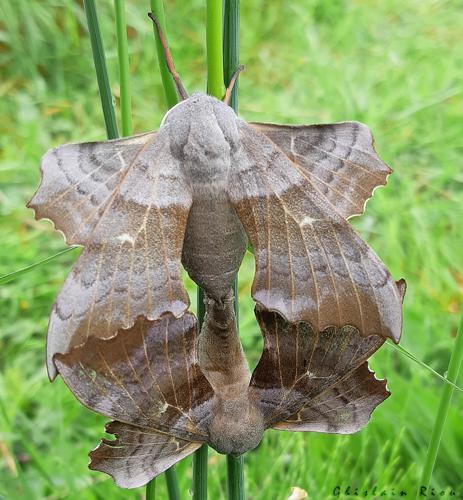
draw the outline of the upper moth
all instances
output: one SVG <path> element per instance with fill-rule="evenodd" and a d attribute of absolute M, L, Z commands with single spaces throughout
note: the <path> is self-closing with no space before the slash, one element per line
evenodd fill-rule
<path fill-rule="evenodd" d="M 290 322 L 306 321 L 318 332 L 329 326 L 353 325 L 365 336 L 375 334 L 399 341 L 402 321 L 401 300 L 403 291 L 368 245 L 356 234 L 346 219 L 361 212 L 376 186 L 383 185 L 391 170 L 377 157 L 369 127 L 357 122 L 295 126 L 249 123 L 238 117 L 226 103 L 198 92 L 180 102 L 166 114 L 159 130 L 112 141 L 63 145 L 49 151 L 42 159 L 40 187 L 28 205 L 35 210 L 36 218 L 48 218 L 64 233 L 67 243 L 85 246 L 54 304 L 48 329 L 47 364 L 50 378 L 56 377 L 53 355 L 85 342 L 90 336 L 111 337 L 121 328 L 130 328 L 140 314 L 153 321 L 168 312 L 179 318 L 188 309 L 189 301 L 181 280 L 181 264 L 209 296 L 219 300 L 227 294 L 238 270 L 249 238 L 255 254 L 256 270 L 252 290 L 253 298 L 262 308 L 277 312 Z"/>

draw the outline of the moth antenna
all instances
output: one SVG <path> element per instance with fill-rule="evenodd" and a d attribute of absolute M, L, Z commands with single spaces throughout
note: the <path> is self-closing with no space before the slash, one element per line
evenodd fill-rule
<path fill-rule="evenodd" d="M 172 76 L 174 80 L 178 93 L 183 101 L 189 97 L 175 68 L 171 54 L 168 46 L 167 41 L 164 35 L 159 21 L 153 12 L 149 12 L 148 15 L 155 25 L 160 40 L 163 47 L 164 53 L 165 58 L 168 69 Z"/>
<path fill-rule="evenodd" d="M 239 74 L 246 68 L 242 65 L 239 65 L 233 74 L 228 86 L 224 97 L 223 102 L 228 105 L 231 98 L 231 95 L 236 81 Z"/>

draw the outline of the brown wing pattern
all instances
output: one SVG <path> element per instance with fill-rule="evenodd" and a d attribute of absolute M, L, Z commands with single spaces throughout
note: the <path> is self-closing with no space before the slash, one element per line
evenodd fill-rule
<path fill-rule="evenodd" d="M 279 312 L 290 322 L 307 321 L 319 332 L 329 325 L 341 326 L 350 323 L 364 335 L 378 334 L 399 341 L 402 322 L 401 292 L 382 262 L 349 225 L 315 189 L 304 170 L 293 163 L 265 136 L 243 122 L 239 122 L 243 148 L 236 158 L 237 167 L 232 170 L 229 181 L 229 196 L 253 246 L 256 262 L 256 272 L 253 284 L 253 299 L 264 308 Z"/>
<path fill-rule="evenodd" d="M 53 221 L 56 228 L 64 233 L 67 243 L 85 245 L 108 202 L 130 168 L 144 150 L 152 144 L 156 137 L 155 131 L 127 138 L 101 142 L 62 145 L 48 151 L 42 159 L 41 165 L 42 181 L 37 191 L 27 206 L 33 208 L 37 219 L 47 218 Z"/>
<path fill-rule="evenodd" d="M 252 376 L 250 389 L 254 396 L 260 403 L 266 425 L 295 430 L 293 426 L 298 426 L 298 430 L 317 430 L 321 428 L 329 429 L 333 432 L 350 432 L 367 422 L 371 411 L 388 395 L 383 382 L 377 381 L 367 367 L 366 360 L 384 343 L 384 339 L 376 335 L 368 337 L 361 336 L 358 330 L 352 326 L 329 327 L 317 333 L 308 323 L 291 324 L 278 314 L 256 308 L 256 315 L 264 336 L 264 348 L 262 356 Z"/>
<path fill-rule="evenodd" d="M 371 197 L 375 188 L 386 183 L 387 177 L 392 171 L 376 154 L 372 134 L 366 125 L 356 122 L 344 122 L 336 124 L 297 126 L 256 123 L 250 124 L 264 134 L 284 152 L 286 156 L 306 174 L 313 186 L 321 195 L 325 196 L 341 215 L 346 218 L 363 213 L 366 201 Z"/>
<path fill-rule="evenodd" d="M 91 336 L 84 346 L 74 348 L 65 354 L 56 354 L 54 359 L 59 372 L 70 389 L 83 404 L 101 414 L 124 423 L 159 431 L 190 441 L 204 441 L 207 436 L 207 429 L 213 395 L 213 390 L 196 363 L 196 318 L 188 313 L 178 320 L 168 313 L 155 322 L 140 317 L 132 328 L 120 332 L 112 339 L 98 339 Z"/>
<path fill-rule="evenodd" d="M 109 474 L 120 488 L 133 488 L 142 486 L 183 458 L 194 452 L 202 443 L 185 440 L 166 434 L 160 433 L 148 428 L 137 427 L 115 421 L 110 423 L 106 427 L 106 432 L 116 435 L 117 440 L 110 440 L 104 439 L 98 447 L 90 453 L 91 461 L 89 468 Z"/>
<path fill-rule="evenodd" d="M 365 426 L 368 422 L 374 409 L 387 398 L 390 394 L 386 387 L 386 380 L 376 380 L 373 372 L 369 370 L 367 361 L 358 368 L 331 388 L 324 391 L 312 399 L 296 413 L 272 427 L 279 430 L 300 431 L 306 431 L 347 434 L 356 432 Z"/>
<path fill-rule="evenodd" d="M 97 335 L 103 338 L 112 337 L 118 329 L 131 327 L 139 314 L 154 320 L 167 311 L 178 317 L 187 309 L 189 301 L 181 279 L 181 253 L 188 214 L 192 201 L 191 192 L 178 163 L 170 154 L 167 133 L 152 133 L 133 138 L 105 143 L 62 146 L 45 155 L 42 166 L 43 174 L 42 184 L 30 204 L 36 211 L 37 217 L 51 217 L 68 238 L 68 242 L 84 244 L 85 248 L 67 279 L 56 301 L 50 319 L 47 343 L 47 364 L 50 378 L 57 376 L 52 361 L 53 355 L 58 352 L 64 353 L 71 347 L 83 344 L 90 335 Z"/>

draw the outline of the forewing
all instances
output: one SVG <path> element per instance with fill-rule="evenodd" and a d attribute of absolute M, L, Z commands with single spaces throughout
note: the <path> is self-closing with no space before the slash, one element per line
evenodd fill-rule
<path fill-rule="evenodd" d="M 89 468 L 109 474 L 120 488 L 135 488 L 143 485 L 185 457 L 192 453 L 201 446 L 202 442 L 192 442 L 154 431 L 148 428 L 141 428 L 115 421 L 106 425 L 106 432 L 116 435 L 117 440 L 110 440 L 104 439 L 98 447 L 90 453 L 91 461 Z"/>
<path fill-rule="evenodd" d="M 84 244 L 85 248 L 65 282 L 51 313 L 47 342 L 47 363 L 50 379 L 57 375 L 52 359 L 55 352 L 65 353 L 71 347 L 83 344 L 89 336 L 112 337 L 118 329 L 132 326 L 137 316 L 142 315 L 154 320 L 169 311 L 179 318 L 188 307 L 189 300 L 181 279 L 181 254 L 187 219 L 192 200 L 190 186 L 183 176 L 180 164 L 170 154 L 168 134 L 159 132 L 131 139 L 86 145 L 63 146 L 46 155 L 43 164 L 44 179 L 38 192 L 31 203 L 40 217 L 50 216 L 65 233 L 69 241 Z M 94 182 L 98 187 L 92 192 L 107 197 L 99 199 L 99 205 L 91 211 L 91 189 L 72 184 L 78 174 L 90 183 L 93 174 L 85 176 L 82 170 L 95 167 L 96 157 L 100 166 L 98 173 L 116 171 L 116 158 L 121 159 L 120 170 L 104 182 Z M 57 201 L 44 204 L 39 200 L 50 199 L 56 194 L 51 187 L 54 171 L 59 187 L 68 178 L 68 192 L 62 187 Z M 60 162 L 53 165 L 50 158 L 60 158 Z"/>
<path fill-rule="evenodd" d="M 329 327 L 318 333 L 307 323 L 290 324 L 278 314 L 256 308 L 256 315 L 264 337 L 264 348 L 262 356 L 252 376 L 250 390 L 260 403 L 266 425 L 270 427 L 290 419 L 292 425 L 300 421 L 312 426 L 312 430 L 317 428 L 333 428 L 341 419 L 345 419 L 346 427 L 338 426 L 334 432 L 353 432 L 347 430 L 364 421 L 365 414 L 370 414 L 374 407 L 387 396 L 383 383 L 376 381 L 367 367 L 366 360 L 384 343 L 384 339 L 376 335 L 364 337 L 353 326 Z M 358 399 L 371 396 L 366 407 L 362 409 Z M 336 404 L 331 407 L 327 406 L 334 397 L 340 397 L 340 404 Z M 329 410 L 338 409 L 339 405 L 340 411 L 329 421 Z M 359 411 L 359 415 L 352 414 Z"/>
<path fill-rule="evenodd" d="M 235 155 L 229 181 L 229 196 L 253 246 L 256 263 L 256 270 L 252 291 L 254 300 L 264 308 L 279 312 L 290 322 L 304 321 L 309 323 L 319 332 L 328 326 L 354 325 L 364 335 L 378 334 L 399 341 L 402 323 L 401 292 L 382 262 L 332 206 L 314 187 L 304 170 L 290 161 L 274 143 L 244 122 L 239 123 L 243 148 Z"/>
<path fill-rule="evenodd" d="M 387 177 L 392 171 L 378 156 L 374 148 L 374 141 L 368 126 L 357 122 L 340 122 L 342 123 L 301 126 L 282 125 L 259 123 L 250 124 L 264 134 L 295 164 L 306 174 L 314 188 L 331 203 L 342 217 L 346 218 L 363 213 L 366 202 L 372 195 L 375 188 L 386 183 Z"/>
<path fill-rule="evenodd" d="M 213 390 L 201 371 L 196 360 L 196 320 L 192 314 L 187 313 L 178 319 L 169 314 L 163 315 L 161 319 L 152 322 L 140 316 L 132 328 L 120 331 L 112 339 L 98 339 L 91 336 L 83 346 L 74 348 L 65 354 L 56 354 L 54 359 L 59 372 L 74 395 L 87 407 L 103 415 L 128 424 L 160 431 L 189 441 L 204 441 L 207 436 L 207 427 L 213 402 Z"/>
<path fill-rule="evenodd" d="M 28 207 L 33 208 L 37 219 L 47 218 L 53 221 L 55 228 L 62 231 L 68 244 L 86 244 L 103 211 L 126 174 L 142 152 L 153 143 L 156 137 L 156 131 L 132 137 L 101 142 L 93 142 L 77 144 L 67 144 L 49 150 L 43 157 L 41 163 L 41 183 L 33 198 L 28 202 Z"/>

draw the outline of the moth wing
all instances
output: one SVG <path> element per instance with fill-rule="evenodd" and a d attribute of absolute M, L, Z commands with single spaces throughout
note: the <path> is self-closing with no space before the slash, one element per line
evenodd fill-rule
<path fill-rule="evenodd" d="M 179 318 L 188 307 L 189 300 L 181 279 L 181 255 L 187 219 L 192 200 L 190 187 L 182 172 L 180 164 L 170 154 L 168 133 L 164 131 L 118 141 L 62 146 L 45 155 L 42 166 L 43 174 L 42 184 L 30 204 L 36 211 L 37 217 L 50 217 L 65 234 L 69 243 L 82 243 L 85 247 L 59 293 L 50 317 L 47 342 L 47 366 L 51 380 L 57 375 L 52 360 L 54 353 L 66 353 L 69 348 L 84 343 L 89 336 L 111 337 L 121 328 L 130 328 L 139 314 L 154 320 L 169 311 Z"/>
<path fill-rule="evenodd" d="M 76 144 L 65 144 L 49 150 L 41 159 L 41 184 L 27 206 L 34 209 L 36 220 L 46 218 L 53 221 L 55 228 L 63 232 L 68 244 L 86 244 L 104 209 L 129 170 L 137 160 L 141 152 L 155 141 L 157 132 L 151 132 L 131 137 L 100 142 L 92 142 Z"/>
<path fill-rule="evenodd" d="M 260 360 L 253 373 L 250 384 L 250 391 L 260 404 L 267 427 L 291 430 L 318 430 L 324 432 L 353 432 L 366 424 L 373 409 L 388 396 L 384 381 L 377 381 L 368 369 L 367 359 L 384 343 L 384 339 L 376 335 L 365 337 L 353 326 L 329 327 L 318 333 L 307 323 L 289 323 L 281 316 L 276 313 L 256 308 L 256 315 L 264 337 L 264 349 Z"/>
<path fill-rule="evenodd" d="M 370 129 L 364 124 L 357 122 L 342 122 L 333 124 L 307 125 L 298 126 L 255 123 L 250 124 L 264 134 L 294 163 L 306 174 L 313 187 L 332 204 L 342 217 L 347 218 L 363 213 L 366 202 L 372 195 L 375 188 L 386 184 L 388 176 L 392 171 L 378 156 L 374 148 L 374 141 Z"/>
<path fill-rule="evenodd" d="M 229 196 L 253 246 L 256 263 L 256 270 L 252 290 L 254 300 L 264 308 L 278 312 L 291 322 L 308 321 L 318 332 L 329 326 L 354 325 L 364 335 L 378 334 L 399 341 L 402 323 L 402 287 L 397 285 L 382 262 L 333 207 L 313 186 L 303 169 L 294 163 L 265 136 L 240 120 L 239 125 L 242 147 L 235 155 L 228 185 Z"/>
<path fill-rule="evenodd" d="M 166 434 L 160 433 L 147 428 L 137 427 L 122 423 L 114 420 L 106 426 L 106 432 L 116 435 L 116 440 L 103 439 L 99 446 L 89 454 L 91 459 L 89 468 L 110 475 L 119 487 L 128 488 L 135 488 L 143 485 L 200 447 L 202 443 L 185 440 Z"/>
<path fill-rule="evenodd" d="M 390 396 L 390 392 L 386 389 L 386 380 L 378 380 L 365 362 L 354 371 L 331 388 L 324 391 L 312 399 L 296 413 L 288 417 L 285 421 L 278 423 L 272 427 L 277 430 L 300 431 L 307 431 L 329 433 L 348 434 L 356 432 L 366 426 L 375 408 Z"/>
<path fill-rule="evenodd" d="M 67 354 L 56 354 L 54 360 L 62 378 L 80 402 L 92 410 L 117 421 L 132 425 L 162 432 L 189 441 L 199 442 L 207 440 L 207 428 L 214 396 L 213 390 L 197 364 L 196 357 L 197 330 L 195 317 L 187 312 L 183 317 L 177 319 L 170 314 L 163 315 L 161 319 L 154 321 L 139 317 L 134 326 L 126 330 L 121 330 L 111 339 L 102 339 L 90 337 L 84 346 L 72 348 Z"/>

